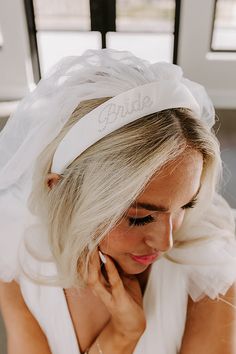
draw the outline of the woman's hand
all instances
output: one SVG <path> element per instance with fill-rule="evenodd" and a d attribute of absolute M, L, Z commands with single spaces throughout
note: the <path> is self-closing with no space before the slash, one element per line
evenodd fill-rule
<path fill-rule="evenodd" d="M 115 332 L 120 334 L 131 340 L 138 340 L 144 331 L 146 326 L 146 322 L 143 309 L 141 289 L 138 280 L 135 276 L 127 276 L 119 273 L 112 259 L 106 254 L 106 259 L 105 268 L 108 276 L 109 284 L 106 280 L 102 273 L 101 268 L 100 259 L 98 254 L 98 250 L 96 250 L 91 257 L 89 262 L 88 285 L 96 295 L 100 297 L 100 298 L 107 308 L 111 315 L 111 319 L 110 323 Z"/>

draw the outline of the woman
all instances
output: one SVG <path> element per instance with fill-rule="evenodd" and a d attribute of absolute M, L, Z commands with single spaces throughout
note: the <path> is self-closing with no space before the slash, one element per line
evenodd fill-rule
<path fill-rule="evenodd" d="M 1 279 L 12 283 L 2 283 L 0 301 L 8 335 L 9 353 L 88 353 L 139 354 L 234 353 L 235 309 L 236 251 L 233 216 L 229 206 L 216 192 L 221 171 L 221 163 L 218 143 L 211 129 L 214 122 L 214 109 L 202 86 L 183 78 L 180 67 L 165 63 L 150 64 L 128 53 L 111 50 L 89 51 L 79 57 L 66 58 L 59 63 L 28 97 L 23 100 L 16 113 L 9 121 L 1 136 L 2 168 L 0 177 L 1 195 L 2 251 Z M 14 238 L 6 243 L 6 235 Z"/>

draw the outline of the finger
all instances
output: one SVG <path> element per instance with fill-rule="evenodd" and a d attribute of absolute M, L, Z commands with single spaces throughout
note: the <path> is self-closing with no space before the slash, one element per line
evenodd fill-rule
<path fill-rule="evenodd" d="M 101 274 L 101 266 L 97 250 L 95 250 L 91 255 L 89 260 L 88 267 L 88 283 L 92 285 L 96 283 L 98 280 L 102 281 Z"/>
<path fill-rule="evenodd" d="M 106 256 L 106 261 L 105 265 L 108 277 L 109 282 L 111 286 L 111 290 L 113 295 L 118 296 L 124 291 L 124 288 L 122 280 L 116 267 L 114 263 L 111 258 L 107 255 Z"/>
<path fill-rule="evenodd" d="M 90 285 L 90 287 L 93 293 L 101 299 L 104 304 L 107 308 L 110 308 L 112 304 L 112 295 L 106 287 L 99 281 L 98 281 L 92 285 Z"/>
<path fill-rule="evenodd" d="M 109 308 L 111 307 L 112 300 L 112 296 L 106 284 L 104 284 L 105 280 L 102 275 L 101 270 L 100 260 L 98 254 L 98 252 L 94 252 L 91 256 L 89 262 L 88 282 L 87 283 L 88 285 L 95 295 L 100 297 L 104 304 Z"/>
<path fill-rule="evenodd" d="M 123 284 L 122 280 L 114 263 L 112 259 L 107 255 L 105 255 L 106 259 L 105 265 L 108 278 L 109 282 L 109 289 L 106 283 L 101 271 L 100 260 L 98 252 L 95 252 L 91 257 L 89 264 L 89 274 L 88 281 L 90 287 L 96 295 L 100 297 L 103 302 L 111 313 L 115 310 L 113 308 L 115 303 L 117 304 L 124 295 L 125 290 Z"/>

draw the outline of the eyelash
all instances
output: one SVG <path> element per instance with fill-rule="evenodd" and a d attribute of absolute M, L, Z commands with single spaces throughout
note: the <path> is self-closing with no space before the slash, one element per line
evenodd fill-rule
<path fill-rule="evenodd" d="M 187 204 L 186 205 L 181 208 L 183 209 L 187 209 L 194 208 L 197 202 L 197 197 L 195 198 Z"/>
<path fill-rule="evenodd" d="M 134 218 L 130 217 L 128 218 L 129 222 L 129 226 L 142 226 L 149 223 L 153 222 L 155 219 L 150 215 L 147 216 L 143 218 Z"/>
<path fill-rule="evenodd" d="M 144 226 L 146 224 L 153 222 L 155 219 L 150 215 L 147 216 L 143 218 L 134 218 L 130 217 L 128 218 L 129 222 L 129 226 Z M 181 208 L 185 210 L 187 209 L 194 208 L 197 202 L 197 197 L 190 202 L 184 206 Z"/>

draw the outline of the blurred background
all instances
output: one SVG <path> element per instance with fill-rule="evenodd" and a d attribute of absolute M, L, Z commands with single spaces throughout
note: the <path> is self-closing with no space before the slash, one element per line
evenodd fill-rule
<path fill-rule="evenodd" d="M 0 0 L 0 130 L 3 128 L 10 114 L 15 110 L 20 99 L 28 92 L 34 88 L 36 84 L 45 74 L 51 66 L 64 56 L 71 55 L 80 55 L 87 49 L 110 48 L 130 51 L 139 56 L 152 62 L 165 61 L 180 65 L 187 77 L 204 85 L 215 106 L 217 115 L 216 132 L 221 144 L 222 156 L 225 165 L 224 182 L 222 188 L 222 193 L 232 207 L 236 208 L 236 21 L 236 0 L 89 0 Z M 3 325 L 0 318 L 0 354 L 6 354 L 5 334 Z"/>

